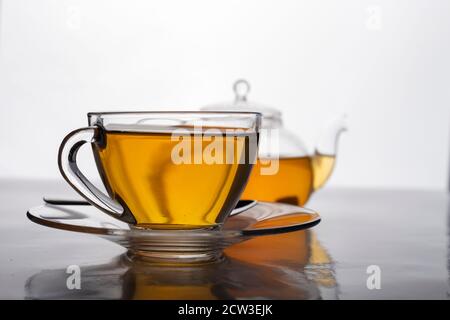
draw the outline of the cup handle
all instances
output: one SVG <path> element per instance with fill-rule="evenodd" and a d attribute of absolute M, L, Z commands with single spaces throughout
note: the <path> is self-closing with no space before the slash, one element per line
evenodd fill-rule
<path fill-rule="evenodd" d="M 59 149 L 58 160 L 59 169 L 63 177 L 72 187 L 76 191 L 91 204 L 106 213 L 122 221 L 136 225 L 136 220 L 129 211 L 125 209 L 120 203 L 112 199 L 101 191 L 88 180 L 79 169 L 76 160 L 78 151 L 83 144 L 95 142 L 98 135 L 99 127 L 92 126 L 75 130 L 68 134 L 63 140 Z"/>

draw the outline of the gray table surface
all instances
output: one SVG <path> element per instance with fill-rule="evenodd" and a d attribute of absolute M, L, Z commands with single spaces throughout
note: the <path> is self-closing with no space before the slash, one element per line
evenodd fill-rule
<path fill-rule="evenodd" d="M 95 236 L 52 229 L 31 223 L 26 216 L 27 209 L 40 204 L 43 195 L 75 196 L 63 181 L 2 180 L 0 184 L 0 299 L 70 299 L 74 298 L 149 299 L 237 299 L 254 298 L 289 299 L 449 299 L 449 284 L 450 251 L 449 242 L 449 198 L 446 193 L 412 190 L 336 189 L 326 188 L 314 194 L 307 206 L 318 211 L 322 217 L 322 222 L 310 230 L 257 238 L 232 247 L 226 250 L 227 259 L 220 263 L 194 267 L 165 267 L 136 265 L 123 259 L 125 250 L 117 245 Z M 67 268 L 72 265 L 80 266 L 82 288 L 69 290 L 66 284 L 68 276 Z M 373 279 L 371 265 L 379 270 L 380 288 L 368 288 L 367 279 Z"/>

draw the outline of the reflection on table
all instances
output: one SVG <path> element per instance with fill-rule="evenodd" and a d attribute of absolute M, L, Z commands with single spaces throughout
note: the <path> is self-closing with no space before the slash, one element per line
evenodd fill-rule
<path fill-rule="evenodd" d="M 126 254 L 115 257 L 108 263 L 81 267 L 81 290 L 68 290 L 66 283 L 70 274 L 66 274 L 66 269 L 44 270 L 29 278 L 25 286 L 27 299 L 72 299 L 76 298 L 123 299 L 304 299 L 337 298 L 338 291 L 332 258 L 318 240 L 313 230 L 304 230 L 277 235 L 258 237 L 233 246 L 225 250 L 225 258 L 221 262 L 203 265 L 189 266 L 169 266 L 150 264 L 139 261 L 131 261 Z"/>

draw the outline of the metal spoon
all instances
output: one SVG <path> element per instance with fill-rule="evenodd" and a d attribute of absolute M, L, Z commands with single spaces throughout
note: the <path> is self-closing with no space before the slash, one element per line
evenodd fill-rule
<path fill-rule="evenodd" d="M 84 200 L 72 199 L 67 199 L 52 197 L 43 197 L 43 201 L 48 204 L 55 205 L 71 205 L 86 206 L 91 205 L 90 203 Z M 257 201 L 253 200 L 239 200 L 237 204 L 229 216 L 233 216 L 241 213 L 253 207 L 257 204 Z"/>

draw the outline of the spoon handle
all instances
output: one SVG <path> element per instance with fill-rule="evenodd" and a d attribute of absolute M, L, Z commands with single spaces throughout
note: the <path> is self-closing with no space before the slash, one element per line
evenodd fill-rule
<path fill-rule="evenodd" d="M 85 206 L 90 205 L 90 203 L 84 200 L 68 199 L 57 198 L 43 197 L 43 201 L 48 204 L 57 205 L 76 205 Z"/>
<path fill-rule="evenodd" d="M 86 206 L 91 205 L 90 203 L 84 200 L 71 199 L 55 198 L 47 197 L 43 197 L 43 201 L 47 204 L 56 205 L 73 205 Z M 251 208 L 257 204 L 257 201 L 253 200 L 239 200 L 239 201 L 236 206 L 232 211 L 230 215 L 230 216 L 239 214 Z"/>

